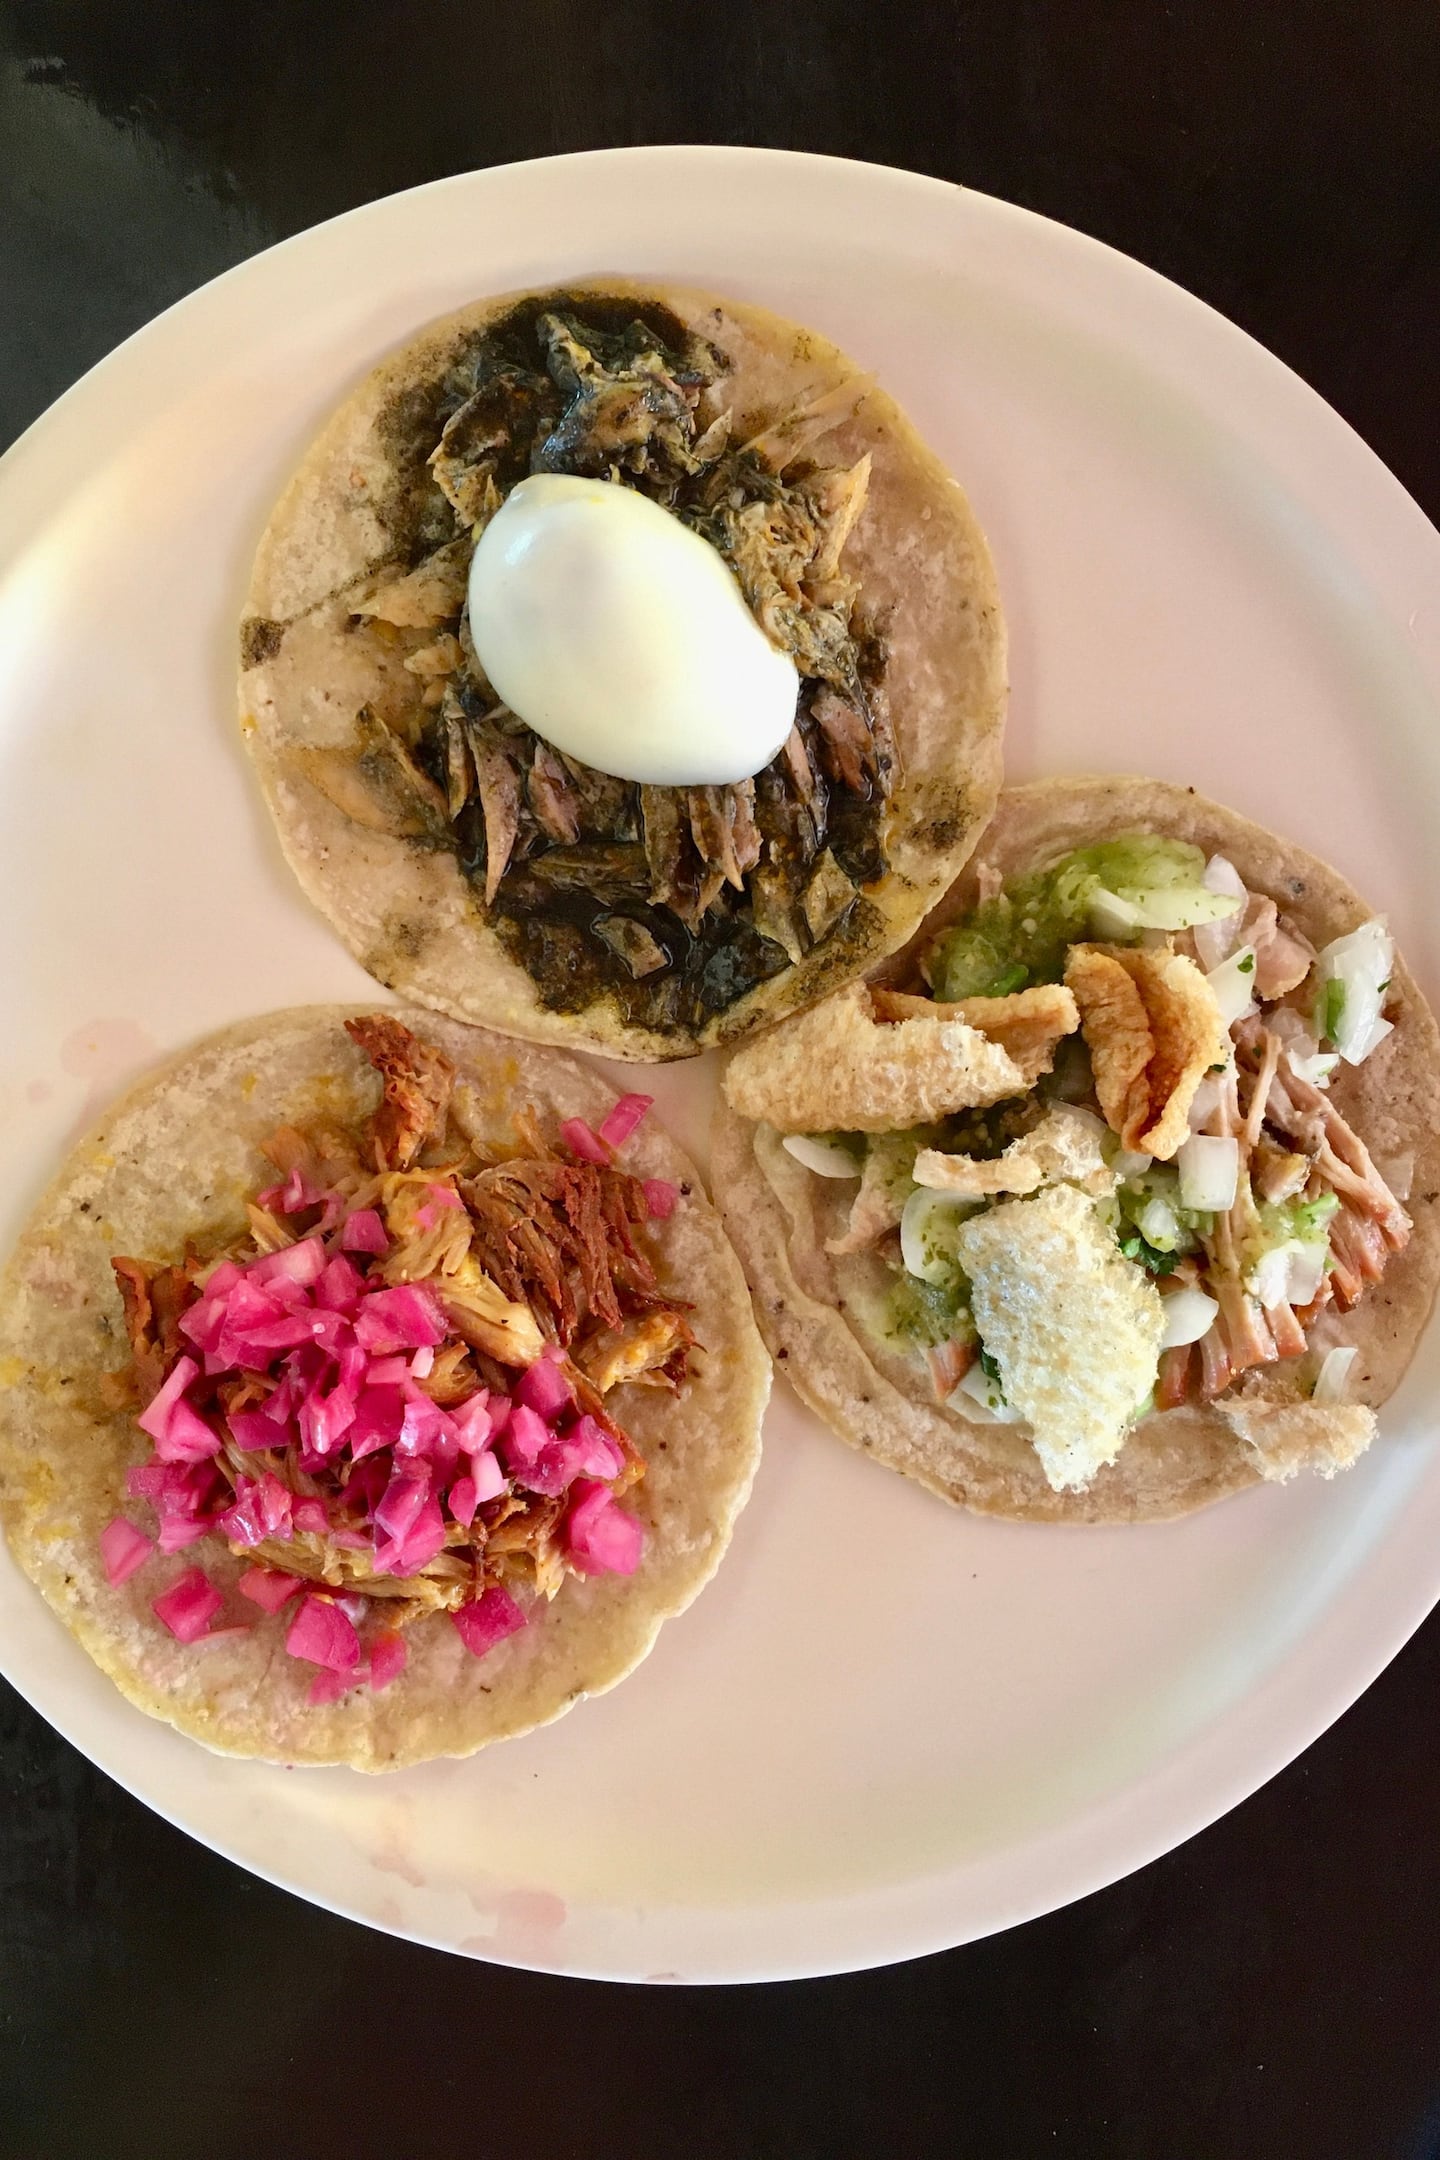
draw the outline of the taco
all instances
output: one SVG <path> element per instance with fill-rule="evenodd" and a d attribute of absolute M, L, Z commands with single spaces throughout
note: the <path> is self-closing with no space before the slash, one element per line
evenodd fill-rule
<path fill-rule="evenodd" d="M 544 1723 L 624 1677 L 716 1569 L 755 1472 L 769 1372 L 738 1265 L 688 1160 L 645 1119 L 647 1097 L 621 1097 L 565 1057 L 412 1012 L 306 1008 L 231 1028 L 147 1080 L 77 1149 L 36 1211 L 0 1284 L 0 1514 L 15 1557 L 93 1659 L 138 1706 L 220 1752 L 376 1771 L 477 1748 Z"/>
<path fill-rule="evenodd" d="M 713 1176 L 771 1348 L 794 1386 L 839 1436 L 961 1506 L 1010 1516 L 1112 1523 L 1175 1516 L 1262 1479 L 1284 1481 L 1306 1466 L 1328 1477 L 1361 1454 L 1426 1325 L 1440 1272 L 1440 1036 L 1384 925 L 1325 863 L 1185 788 L 1143 779 L 1047 781 L 1006 792 L 974 862 L 910 954 L 881 981 L 856 985 L 732 1056 L 716 1129 Z"/>
<path fill-rule="evenodd" d="M 304 888 L 372 976 L 433 1008 L 519 1036 L 644 1060 L 685 1056 L 804 1006 L 905 942 L 957 873 L 996 802 L 1005 689 L 1003 623 L 987 546 L 963 495 L 892 401 L 825 340 L 760 309 L 690 291 L 608 281 L 479 302 L 429 327 L 359 384 L 322 432 L 276 507 L 256 557 L 241 633 L 241 725 L 286 855 Z M 718 551 L 773 647 L 791 657 L 799 692 L 791 734 L 768 765 L 731 785 L 672 786 L 616 779 L 542 741 L 493 691 L 471 640 L 467 587 L 477 542 L 521 482 L 539 474 L 615 482 L 641 493 Z"/>

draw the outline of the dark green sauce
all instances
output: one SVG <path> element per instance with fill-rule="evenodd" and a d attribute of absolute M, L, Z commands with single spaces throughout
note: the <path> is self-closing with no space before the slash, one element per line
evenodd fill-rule
<path fill-rule="evenodd" d="M 468 799 L 450 828 L 455 853 L 506 953 L 528 974 L 548 1009 L 575 1013 L 604 1002 L 629 1026 L 694 1033 L 791 964 L 791 953 L 757 927 L 750 893 L 726 886 L 694 924 L 653 899 L 638 787 L 609 783 L 587 788 L 576 842 L 556 841 L 528 810 L 492 904 L 483 902 L 488 863 L 485 821 L 477 796 Z M 557 316 L 609 373 L 657 352 L 670 379 L 691 389 L 724 375 L 726 359 L 659 303 L 580 289 L 527 297 L 475 334 L 460 337 L 428 380 L 396 393 L 378 417 L 377 430 L 401 479 L 378 510 L 398 560 L 410 568 L 463 529 L 427 463 L 448 426 L 450 449 L 484 453 L 501 497 L 532 469 L 592 470 L 594 457 L 569 456 L 564 429 L 579 379 L 543 341 L 541 317 Z M 799 809 L 777 765 L 758 777 L 753 815 L 767 863 L 792 891 L 802 945 L 812 945 L 798 897 L 826 847 L 855 888 L 884 877 L 885 780 L 845 787 L 823 770 L 823 748 L 813 746 L 814 800 Z M 708 468 L 692 479 L 669 472 L 623 471 L 624 479 L 696 522 Z M 858 894 L 820 931 L 820 945 L 847 972 L 847 955 L 871 933 L 875 910 Z M 663 956 L 663 964 L 639 976 L 594 926 L 618 915 L 639 926 Z M 856 698 L 880 695 L 888 661 L 885 641 L 876 626 L 854 624 Z M 417 763 L 442 790 L 446 788 L 447 750 L 442 721 L 428 715 L 413 750 Z M 498 726 L 519 775 L 523 805 L 535 738 L 504 716 Z M 490 720 L 482 688 L 464 673 L 452 681 L 463 710 L 477 723 Z M 797 718 L 807 744 L 820 745 L 809 715 L 821 685 L 805 680 Z M 685 875 L 695 892 L 704 866 L 687 852 Z"/>

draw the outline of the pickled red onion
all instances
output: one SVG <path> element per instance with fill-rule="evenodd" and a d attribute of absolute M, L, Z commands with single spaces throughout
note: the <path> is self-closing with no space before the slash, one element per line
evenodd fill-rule
<path fill-rule="evenodd" d="M 389 1250 L 389 1237 L 380 1214 L 374 1208 L 353 1211 L 346 1219 L 340 1231 L 339 1243 L 343 1252 L 364 1252 L 382 1256 Z"/>
<path fill-rule="evenodd" d="M 371 1646 L 369 1665 L 369 1683 L 372 1691 L 378 1692 L 387 1686 L 403 1672 L 408 1661 L 408 1647 L 399 1632 L 386 1631 L 376 1635 Z"/>
<path fill-rule="evenodd" d="M 490 1585 L 479 1600 L 452 1611 L 450 1617 L 466 1648 L 476 1657 L 482 1657 L 498 1643 L 527 1624 L 526 1615 L 502 1585 Z"/>
<path fill-rule="evenodd" d="M 117 1516 L 101 1533 L 98 1542 L 108 1582 L 117 1587 L 129 1579 L 155 1550 L 154 1542 L 125 1517 Z"/>
<path fill-rule="evenodd" d="M 639 1520 L 618 1506 L 607 1484 L 589 1483 L 581 1487 L 566 1519 L 565 1534 L 569 1557 L 584 1573 L 633 1573 L 640 1560 L 644 1542 L 644 1530 Z"/>
<path fill-rule="evenodd" d="M 302 1578 L 258 1565 L 251 1566 L 240 1578 L 236 1586 L 240 1594 L 271 1615 L 278 1612 L 294 1593 L 302 1587 Z"/>
<path fill-rule="evenodd" d="M 359 1640 L 352 1622 L 333 1602 L 309 1593 L 304 1599 L 286 1635 L 286 1650 L 291 1656 L 317 1664 L 339 1673 L 349 1672 L 358 1665 L 360 1657 Z"/>
<path fill-rule="evenodd" d="M 643 1120 L 654 1103 L 653 1097 L 636 1093 L 627 1093 L 617 1101 L 598 1128 L 597 1136 L 601 1143 L 613 1151 L 622 1147 Z"/>
<path fill-rule="evenodd" d="M 170 1589 L 152 1601 L 152 1609 L 175 1638 L 182 1643 L 193 1643 L 207 1632 L 210 1622 L 223 1604 L 222 1594 L 212 1585 L 200 1567 L 192 1567 L 179 1577 Z"/>
<path fill-rule="evenodd" d="M 599 1166 L 608 1166 L 611 1161 L 611 1152 L 584 1119 L 573 1117 L 562 1122 L 559 1129 L 561 1138 L 578 1159 Z"/>
<path fill-rule="evenodd" d="M 573 1407 L 575 1399 L 573 1390 L 561 1368 L 562 1353 L 551 1346 L 522 1374 L 514 1392 L 516 1401 L 543 1419 L 553 1419 L 562 1411 Z"/>

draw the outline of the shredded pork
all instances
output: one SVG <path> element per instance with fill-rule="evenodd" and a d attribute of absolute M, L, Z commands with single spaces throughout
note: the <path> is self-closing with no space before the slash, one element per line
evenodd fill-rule
<path fill-rule="evenodd" d="M 640 1021 L 695 1027 L 841 929 L 865 887 L 885 873 L 885 810 L 897 770 L 884 693 L 884 651 L 845 556 L 869 492 L 870 459 L 830 466 L 817 456 L 821 438 L 852 410 L 865 385 L 801 401 L 737 444 L 726 412 L 702 420 L 702 401 L 726 372 L 723 355 L 642 307 L 627 324 L 579 299 L 498 326 L 457 364 L 429 468 L 423 529 L 434 542 L 428 555 L 368 577 L 350 596 L 354 615 L 398 654 L 417 684 L 417 709 L 398 729 L 362 715 L 354 746 L 302 756 L 304 773 L 345 815 L 370 828 L 453 848 L 511 957 L 529 971 L 543 996 L 571 1008 L 581 980 Z M 793 737 L 758 780 L 690 790 L 633 786 L 559 756 L 496 698 L 470 641 L 463 610 L 473 540 L 527 472 L 560 472 L 624 481 L 671 511 L 722 553 L 769 638 L 794 660 L 801 682 Z"/>
<path fill-rule="evenodd" d="M 696 1341 L 686 1306 L 662 1288 L 647 1249 L 648 1212 L 641 1183 L 618 1168 L 571 1159 L 562 1142 L 545 1140 L 536 1112 L 518 1109 L 513 1122 L 521 1153 L 496 1163 L 451 1120 L 455 1072 L 446 1056 L 387 1014 L 374 1014 L 345 1024 L 381 1078 L 380 1098 L 362 1130 L 281 1128 L 264 1149 L 283 1176 L 342 1197 L 347 1209 L 379 1212 L 391 1242 L 373 1277 L 388 1284 L 425 1283 L 435 1292 L 452 1328 L 419 1384 L 441 1406 L 454 1406 L 482 1386 L 504 1390 L 551 1345 L 559 1345 L 580 1401 L 620 1448 L 626 1466 L 615 1489 L 643 1474 L 643 1464 L 604 1401 L 621 1384 L 682 1388 Z M 394 1602 L 396 1624 L 471 1601 L 485 1580 L 506 1580 L 549 1596 L 566 1570 L 554 1536 L 562 1504 L 539 1494 L 512 1492 L 480 1506 L 469 1529 L 451 1523 L 446 1547 L 415 1577 L 373 1576 L 360 1496 L 327 1490 L 332 1534 L 304 1532 L 247 1549 L 251 1558 L 337 1590 L 359 1590 Z M 251 1233 L 206 1256 L 192 1250 L 172 1265 L 118 1256 L 113 1263 L 131 1356 L 112 1391 L 117 1406 L 148 1403 L 189 1344 L 177 1326 L 216 1263 L 282 1247 L 327 1229 L 321 1204 L 285 1210 L 251 1206 Z M 300 1499 L 325 1489 L 282 1450 L 241 1449 L 226 1441 L 215 1461 L 219 1509 L 237 1479 L 272 1472 Z M 226 1414 L 263 1406 L 275 1382 L 248 1374 L 212 1383 L 213 1408 Z M 206 1408 L 203 1382 L 192 1384 L 189 1398 Z"/>

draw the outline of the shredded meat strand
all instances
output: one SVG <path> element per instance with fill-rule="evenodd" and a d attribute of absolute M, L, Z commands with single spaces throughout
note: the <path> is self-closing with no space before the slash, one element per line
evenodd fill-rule
<path fill-rule="evenodd" d="M 1195 1344 L 1187 1344 L 1166 1350 L 1160 1357 L 1155 1390 L 1155 1402 L 1158 1410 L 1171 1409 L 1183 1404 L 1187 1397 L 1195 1354 Z"/>
<path fill-rule="evenodd" d="M 408 1170 L 426 1143 L 443 1136 L 455 1071 L 450 1059 L 432 1045 L 420 1041 L 400 1021 L 378 1014 L 346 1021 L 346 1031 L 382 1077 L 382 1099 L 372 1117 L 369 1130 L 378 1168 Z"/>
<path fill-rule="evenodd" d="M 555 1338 L 568 1347 L 584 1321 L 619 1330 L 623 1321 L 622 1296 L 646 1304 L 655 1292 L 654 1268 L 635 1242 L 634 1230 L 647 1219 L 643 1187 L 626 1173 L 592 1164 L 529 1160 L 499 1164 L 483 1171 L 462 1187 L 474 1221 L 477 1258 L 508 1296 L 527 1303 L 542 1314 Z"/>
<path fill-rule="evenodd" d="M 136 1386 L 143 1407 L 156 1395 L 171 1367 L 187 1346 L 178 1324 L 181 1316 L 198 1295 L 193 1276 L 196 1258 L 190 1253 L 182 1264 L 153 1266 L 141 1260 L 117 1255 L 110 1263 L 122 1298 L 123 1320 L 130 1346 Z"/>

